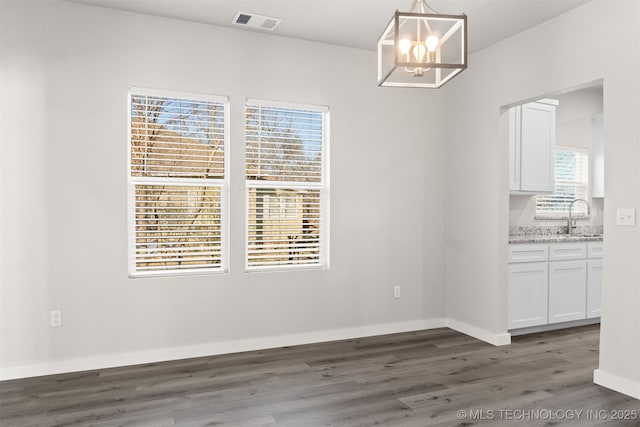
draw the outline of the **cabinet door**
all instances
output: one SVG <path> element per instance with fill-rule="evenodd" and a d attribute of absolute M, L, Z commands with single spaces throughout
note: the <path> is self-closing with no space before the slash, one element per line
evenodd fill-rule
<path fill-rule="evenodd" d="M 603 120 L 603 116 L 601 112 L 592 116 L 592 197 L 604 197 L 604 143 Z"/>
<path fill-rule="evenodd" d="M 586 283 L 587 279 L 586 270 L 586 260 L 579 260 L 577 261 L 561 261 L 549 262 L 549 323 L 556 323 L 584 319 L 586 318 Z"/>
<path fill-rule="evenodd" d="M 514 329 L 542 325 L 547 324 L 548 278 L 548 262 L 531 263 L 509 264 L 508 292 L 508 329 Z"/>
<path fill-rule="evenodd" d="M 601 316 L 601 296 L 602 274 L 602 259 L 587 260 L 587 318 L 596 318 Z"/>
<path fill-rule="evenodd" d="M 553 192 L 555 180 L 554 162 L 555 158 L 556 118 L 556 106 L 534 102 L 522 105 L 521 118 L 521 158 L 520 162 L 521 180 L 521 190 L 533 192 Z"/>
<path fill-rule="evenodd" d="M 509 189 L 512 191 L 520 191 L 520 159 L 521 155 L 520 150 L 521 143 L 520 139 L 521 119 L 521 106 L 517 106 L 509 109 L 509 178 Z"/>

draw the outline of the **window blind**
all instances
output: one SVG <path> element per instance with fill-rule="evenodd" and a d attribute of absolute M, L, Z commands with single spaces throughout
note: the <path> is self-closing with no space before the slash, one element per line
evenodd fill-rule
<path fill-rule="evenodd" d="M 328 150 L 328 110 L 322 107 L 301 107 L 257 101 L 249 101 L 246 106 L 245 129 L 245 148 L 247 199 L 247 269 L 255 269 L 327 266 L 328 223 L 327 176 L 326 154 Z"/>
<path fill-rule="evenodd" d="M 540 196 L 536 198 L 536 215 L 567 216 L 570 202 L 578 198 L 588 199 L 589 161 L 587 152 L 574 149 L 557 149 L 555 153 L 555 188 L 553 194 Z M 585 205 L 581 203 L 575 203 L 572 212 L 579 216 L 587 214 L 587 209 Z"/>
<path fill-rule="evenodd" d="M 286 182 L 307 182 L 322 183 L 322 150 L 324 134 L 323 113 L 319 111 L 299 110 L 282 107 L 273 107 L 257 105 L 247 105 L 246 114 L 246 157 L 247 179 Z"/>
<path fill-rule="evenodd" d="M 225 137 L 224 104 L 217 102 L 168 97 L 131 94 L 131 176 L 167 177 L 224 178 L 224 141 Z"/>
<path fill-rule="evenodd" d="M 210 271 L 223 271 L 226 267 L 226 175 L 225 143 L 226 139 L 226 98 L 200 95 L 189 95 L 141 89 L 132 89 L 130 97 L 129 158 L 129 264 L 130 276 Z"/>

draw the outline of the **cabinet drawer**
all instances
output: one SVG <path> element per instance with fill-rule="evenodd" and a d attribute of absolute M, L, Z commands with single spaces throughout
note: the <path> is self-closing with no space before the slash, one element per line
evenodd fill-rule
<path fill-rule="evenodd" d="M 588 258 L 602 258 L 603 256 L 603 242 L 591 242 L 587 244 L 587 254 Z"/>
<path fill-rule="evenodd" d="M 531 262 L 548 261 L 548 244 L 513 244 L 509 246 L 509 263 Z"/>
<path fill-rule="evenodd" d="M 555 243 L 549 245 L 549 260 L 554 261 L 571 260 L 586 259 L 587 247 L 586 243 Z"/>

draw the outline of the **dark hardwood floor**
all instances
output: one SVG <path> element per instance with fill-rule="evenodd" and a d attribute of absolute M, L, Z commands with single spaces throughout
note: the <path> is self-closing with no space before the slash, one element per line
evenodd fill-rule
<path fill-rule="evenodd" d="M 507 426 L 538 425 L 567 425 L 640 426 L 640 401 L 592 384 L 592 377 L 598 358 L 598 325 L 516 337 L 511 346 L 495 347 L 448 329 L 440 329 L 160 363 L 0 382 L 0 426 L 195 426 L 214 425 L 237 426 L 467 426 L 476 424 Z"/>

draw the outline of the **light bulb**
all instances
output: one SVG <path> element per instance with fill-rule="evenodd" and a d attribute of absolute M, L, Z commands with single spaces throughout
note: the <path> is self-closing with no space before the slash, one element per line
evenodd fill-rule
<path fill-rule="evenodd" d="M 398 45 L 400 50 L 401 54 L 405 54 L 405 55 L 409 53 L 411 45 L 411 41 L 410 40 L 405 38 L 400 40 Z"/>
<path fill-rule="evenodd" d="M 439 43 L 439 39 L 435 35 L 431 35 L 427 37 L 425 42 L 428 50 L 430 52 L 434 52 L 436 49 Z"/>
<path fill-rule="evenodd" d="M 426 52 L 426 50 L 425 46 L 420 43 L 419 43 L 413 48 L 413 53 L 416 58 L 419 62 L 422 62 Z"/>

